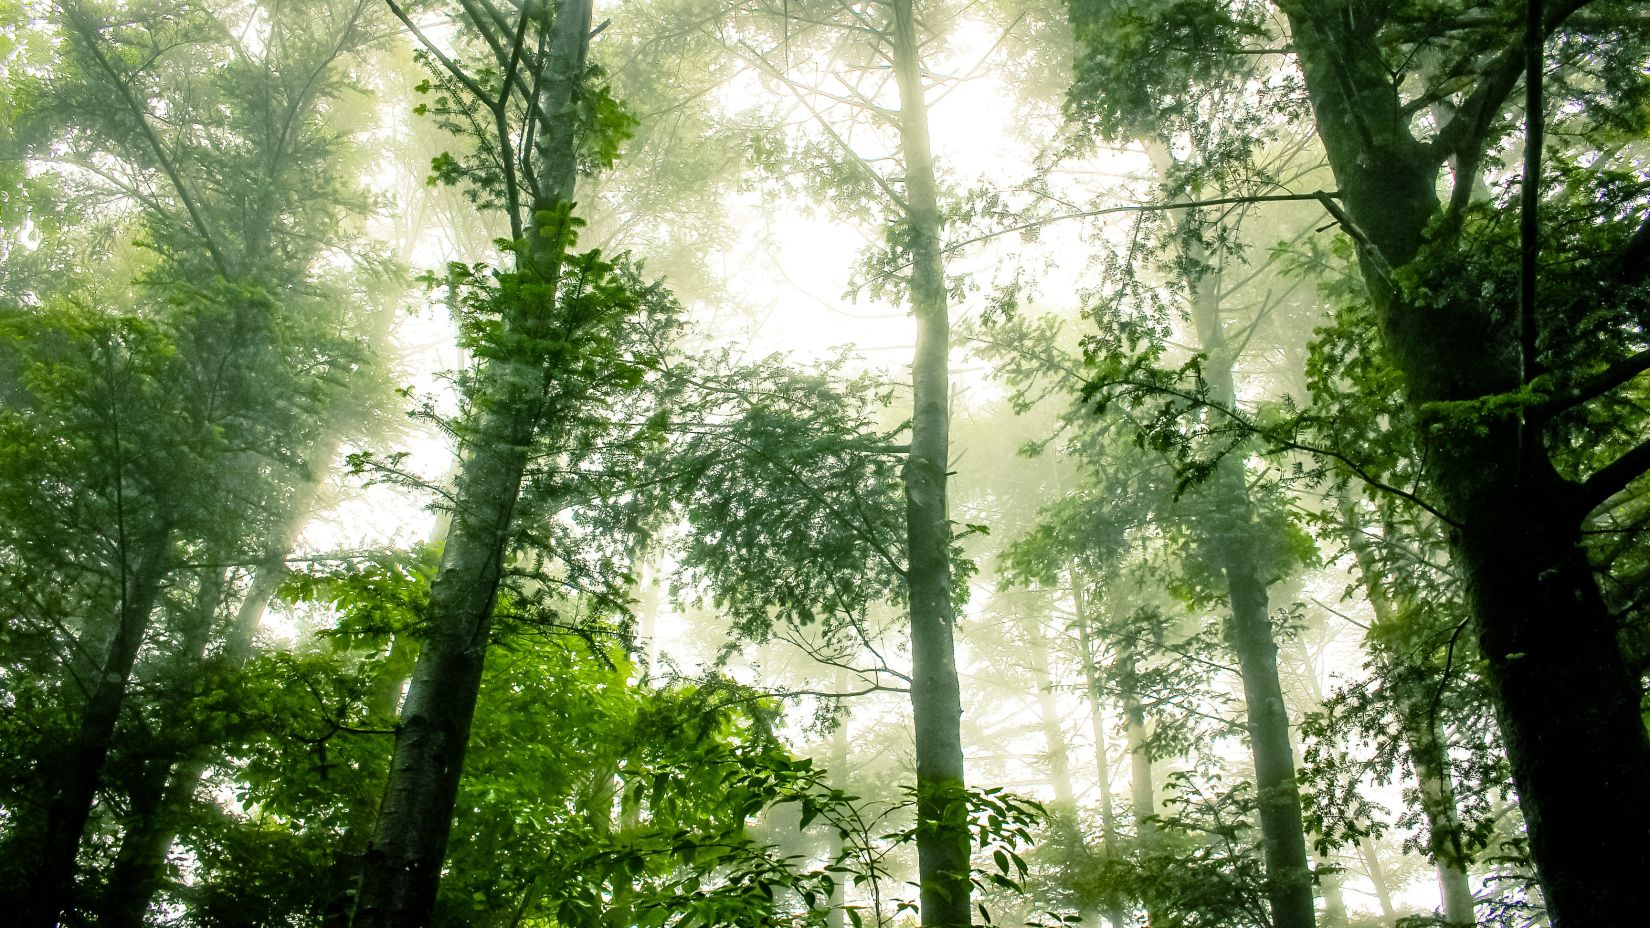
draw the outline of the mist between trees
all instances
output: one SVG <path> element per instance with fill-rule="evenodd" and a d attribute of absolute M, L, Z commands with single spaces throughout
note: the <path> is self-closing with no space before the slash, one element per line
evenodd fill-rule
<path fill-rule="evenodd" d="M 1221 928 L 1635 925 L 1650 858 L 1650 496 L 1650 20 L 1633 0 L 1367 3 L 1354 0 L 630 0 L 0 1 L 0 921 L 24 927 L 265 926 L 636 928 L 1086 925 Z"/>

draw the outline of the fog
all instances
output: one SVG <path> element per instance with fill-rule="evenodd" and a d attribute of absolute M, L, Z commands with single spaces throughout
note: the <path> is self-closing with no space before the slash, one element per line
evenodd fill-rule
<path fill-rule="evenodd" d="M 1418 5 L 1180 0 L 930 2 L 926 0 L 19 1 L 0 6 L 0 895 L 19 926 L 955 927 L 976 925 L 1321 928 L 1629 925 L 1650 856 L 1644 371 L 1650 368 L 1646 124 L 1650 31 L 1627 0 Z"/>

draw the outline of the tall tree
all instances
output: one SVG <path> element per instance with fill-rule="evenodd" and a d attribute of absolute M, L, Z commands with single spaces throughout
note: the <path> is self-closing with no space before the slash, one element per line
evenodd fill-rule
<path fill-rule="evenodd" d="M 1500 4 L 1484 28 L 1410 8 L 1280 2 L 1344 206 L 1343 227 L 1354 237 L 1385 350 L 1403 376 L 1410 409 L 1427 446 L 1431 485 L 1450 528 L 1452 560 L 1461 572 L 1546 902 L 1555 926 L 1619 923 L 1635 917 L 1634 875 L 1650 869 L 1650 744 L 1640 710 L 1642 686 L 1621 655 L 1618 620 L 1603 597 L 1581 533 L 1650 463 L 1639 425 L 1589 416 L 1650 363 L 1637 344 L 1650 235 L 1639 199 L 1615 196 L 1579 177 L 1583 190 L 1542 190 L 1543 122 L 1559 113 L 1582 158 L 1600 150 L 1627 117 L 1618 106 L 1642 93 L 1643 74 L 1626 78 L 1617 64 L 1645 48 L 1644 24 L 1619 3 Z M 1521 235 L 1493 234 L 1507 206 L 1474 206 L 1473 194 L 1496 146 L 1515 133 L 1520 79 L 1525 85 Z M 1593 214 L 1608 234 L 1579 243 L 1561 231 L 1580 214 Z M 1435 100 L 1448 101 L 1452 116 L 1420 129 L 1408 115 Z M 1583 282 L 1561 270 L 1578 249 L 1601 269 Z M 1600 313 L 1624 318 L 1613 334 L 1581 322 Z M 1432 66 L 1408 56 L 1425 45 L 1438 50 Z M 1454 163 L 1447 198 L 1439 195 L 1442 168 Z M 1450 86 L 1458 73 L 1476 76 L 1469 90 Z M 1591 818 L 1601 804 L 1612 810 L 1606 823 Z M 1577 441 L 1600 453 L 1576 456 Z"/>
<path fill-rule="evenodd" d="M 615 351 L 603 338 L 611 322 L 630 313 L 635 300 L 594 254 L 568 260 L 577 221 L 571 213 L 579 167 L 611 160 L 623 120 L 605 93 L 588 84 L 586 60 L 592 26 L 589 0 L 523 4 L 513 9 L 481 0 L 464 3 L 460 34 L 481 48 L 483 84 L 461 62 L 427 39 L 407 13 L 391 1 L 391 10 L 419 36 L 442 88 L 437 105 L 454 123 L 477 127 L 473 160 L 440 162 L 475 185 L 483 202 L 498 203 L 510 223 L 514 267 L 488 281 L 466 274 L 454 287 L 474 286 L 483 302 L 475 349 L 483 360 L 469 387 L 448 539 L 431 589 L 427 630 L 401 712 L 390 770 L 371 845 L 366 854 L 353 924 L 364 926 L 424 926 L 431 920 L 500 587 L 511 554 L 516 511 L 530 460 L 541 443 L 567 437 L 552 424 L 565 424 L 596 378 L 614 378 Z"/>
<path fill-rule="evenodd" d="M 113 469 L 103 477 L 81 474 L 94 496 L 108 492 L 112 518 L 46 561 L 19 535 L 7 547 L 26 571 L 53 570 L 83 598 L 60 626 L 80 630 L 66 644 L 89 656 L 94 676 L 65 747 L 36 756 L 47 794 L 25 918 L 46 925 L 74 906 L 76 857 L 101 792 L 143 789 L 105 775 L 112 757 L 145 753 L 144 716 L 128 707 L 132 683 L 139 675 L 188 677 L 173 658 L 148 660 L 171 644 L 183 655 L 201 654 L 211 639 L 228 566 L 246 560 L 304 471 L 316 438 L 315 423 L 336 399 L 334 375 L 366 363 L 341 296 L 350 275 L 323 272 L 316 255 L 343 242 L 354 193 L 345 174 L 345 137 L 314 116 L 348 92 L 339 61 L 360 39 L 361 1 L 291 32 L 288 81 L 271 80 L 270 63 L 225 40 L 220 8 L 135 5 L 117 19 L 82 4 L 64 2 L 30 27 L 57 29 L 63 53 L 53 68 L 29 75 L 27 155 L 81 197 L 110 197 L 123 208 L 102 214 L 117 227 L 140 230 L 150 258 L 114 264 L 101 289 L 107 312 L 72 321 L 62 310 L 78 301 L 74 285 L 42 280 L 8 321 L 31 330 L 33 361 L 68 375 L 76 351 L 49 330 L 66 322 L 84 332 L 85 361 L 105 367 L 104 385 L 115 391 L 93 401 L 103 436 L 87 435 L 81 452 L 103 457 Z M 70 550 L 100 548 L 99 535 L 113 535 L 114 623 L 99 622 L 100 598 Z M 31 397 L 9 425 L 22 430 L 69 395 L 28 374 L 20 384 Z M 212 567 L 173 573 L 181 560 L 208 561 Z M 33 826 L 8 834 L 8 843 L 25 840 Z M 121 726 L 141 737 L 122 746 Z M 155 619 L 168 611 L 174 616 L 170 629 Z M 48 467 L 63 477 L 63 458 Z"/>
<path fill-rule="evenodd" d="M 911 617 L 913 717 L 916 729 L 918 848 L 924 928 L 958 928 L 972 924 L 970 857 L 960 725 L 962 710 L 953 636 L 956 615 L 951 572 L 952 528 L 945 498 L 950 459 L 950 318 L 941 243 L 942 222 L 929 135 L 926 95 L 913 0 L 891 0 L 892 28 L 891 49 L 900 105 L 899 134 L 905 181 L 904 232 L 911 263 L 909 298 L 918 329 L 912 368 L 912 411 L 910 449 L 904 472 L 907 526 L 907 585 Z"/>

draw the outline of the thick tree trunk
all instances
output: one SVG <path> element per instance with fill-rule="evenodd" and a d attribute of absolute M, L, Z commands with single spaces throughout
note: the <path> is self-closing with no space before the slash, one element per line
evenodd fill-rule
<path fill-rule="evenodd" d="M 1632 883 L 1650 869 L 1650 745 L 1646 739 L 1638 688 L 1622 660 L 1616 624 L 1603 603 L 1592 570 L 1580 548 L 1579 525 L 1547 513 L 1559 487 L 1548 484 L 1547 491 L 1527 485 L 1523 493 L 1458 509 L 1465 517 L 1454 548 L 1477 625 L 1479 646 L 1496 699 L 1496 712 L 1529 833 L 1531 851 L 1555 928 L 1629 923 L 1642 914 L 1642 901 Z M 1597 810 L 1610 810 L 1601 821 Z"/>
<path fill-rule="evenodd" d="M 1584 513 L 1574 502 L 1574 485 L 1555 474 L 1537 429 L 1525 436 L 1518 421 L 1485 419 L 1478 428 L 1445 429 L 1428 447 L 1432 483 L 1452 522 L 1451 558 L 1461 573 L 1527 829 L 1530 850 L 1555 928 L 1631 923 L 1643 917 L 1638 884 L 1650 863 L 1650 745 L 1640 711 L 1640 687 L 1623 660 L 1616 627 L 1579 542 Z M 1351 2 L 1280 3 L 1287 15 L 1326 152 L 1341 189 L 1346 213 L 1363 239 L 1360 257 L 1381 321 L 1385 346 L 1405 377 L 1411 405 L 1427 437 L 1426 409 L 1439 402 L 1470 400 L 1515 390 L 1520 382 L 1506 330 L 1491 323 L 1497 307 L 1479 305 L 1411 306 L 1396 289 L 1392 273 L 1416 260 L 1427 228 L 1441 215 L 1435 184 L 1443 156 L 1412 137 L 1384 63 L 1366 34 L 1352 31 L 1361 18 Z"/>
<path fill-rule="evenodd" d="M 505 561 L 511 524 L 532 442 L 543 417 L 547 356 L 491 361 L 480 376 L 486 401 L 478 404 L 458 477 L 451 531 L 430 597 L 430 633 L 421 650 L 402 708 L 390 770 L 371 845 L 367 851 L 353 923 L 358 928 L 424 928 L 431 920 L 484 666 L 493 611 Z M 535 149 L 537 183 L 530 226 L 517 269 L 545 292 L 553 292 L 560 278 L 565 236 L 562 229 L 539 227 L 571 203 L 576 163 L 574 107 L 578 83 L 582 77 L 591 24 L 591 0 L 561 0 L 538 80 L 538 105 L 545 114 Z M 546 342 L 553 307 L 522 304 L 509 308 L 505 327 L 530 344 Z"/>
<path fill-rule="evenodd" d="M 893 0 L 892 50 L 900 104 L 900 141 L 905 171 L 907 232 L 912 260 L 910 300 L 918 328 L 912 370 L 913 406 L 910 449 L 904 472 L 907 507 L 907 568 L 913 667 L 911 690 L 915 738 L 921 924 L 926 928 L 961 928 L 971 923 L 970 836 L 964 806 L 964 762 L 960 732 L 961 702 L 953 642 L 954 611 L 950 564 L 951 528 L 946 505 L 949 452 L 949 310 L 940 243 L 941 225 L 913 0 Z"/>
<path fill-rule="evenodd" d="M 1218 528 L 1207 538 L 1208 550 L 1226 578 L 1231 611 L 1226 634 L 1239 664 L 1253 761 L 1268 895 L 1274 928 L 1312 928 L 1315 918 L 1313 889 L 1287 709 L 1278 672 L 1277 647 L 1271 624 L 1266 580 L 1257 559 L 1252 512 L 1242 462 L 1230 456 L 1219 463 L 1208 491 Z M 1213 402 L 1229 406 L 1235 401 L 1232 367 L 1234 360 L 1225 339 L 1217 293 L 1218 281 L 1192 280 L 1192 317 L 1208 361 L 1205 372 Z M 1202 255 L 1193 253 L 1191 260 L 1201 262 Z M 1195 221 L 1195 214 L 1188 213 L 1187 222 Z"/>
<path fill-rule="evenodd" d="M 78 850 L 102 783 L 103 771 L 130 683 L 137 655 L 146 636 L 168 572 L 170 530 L 162 528 L 143 549 L 121 591 L 115 629 L 103 651 L 103 659 L 90 686 L 77 735 L 60 762 L 39 771 L 43 780 L 50 784 L 43 843 L 25 908 L 18 924 L 24 928 L 52 928 L 73 903 Z"/>

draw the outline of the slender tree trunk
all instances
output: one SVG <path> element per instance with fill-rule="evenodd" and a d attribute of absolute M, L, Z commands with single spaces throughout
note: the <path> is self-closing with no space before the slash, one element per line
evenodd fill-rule
<path fill-rule="evenodd" d="M 1434 858 L 1441 901 L 1441 913 L 1451 926 L 1475 925 L 1475 901 L 1460 842 L 1460 827 L 1453 785 L 1447 759 L 1430 718 L 1405 718 L 1405 740 L 1418 777 L 1423 809 L 1429 823 L 1430 850 Z"/>
<path fill-rule="evenodd" d="M 1397 914 L 1391 891 L 1391 884 L 1379 856 L 1379 849 L 1372 839 L 1365 837 L 1358 842 L 1359 853 L 1371 882 L 1382 917 L 1383 924 L 1394 925 L 1397 919 Z"/>
<path fill-rule="evenodd" d="M 1555 928 L 1626 924 L 1643 919 L 1640 883 L 1650 864 L 1650 745 L 1641 714 L 1641 689 L 1622 657 L 1615 619 L 1607 609 L 1579 538 L 1585 508 L 1576 503 L 1575 485 L 1555 473 L 1540 431 L 1515 420 L 1482 418 L 1471 428 L 1444 428 L 1428 446 L 1429 474 L 1451 522 L 1451 559 L 1461 573 L 1545 899 Z M 1368 19 L 1352 0 L 1323 3 L 1281 2 L 1347 216 L 1364 239 L 1359 255 L 1381 323 L 1383 343 L 1403 375 L 1420 434 L 1430 437 L 1426 411 L 1438 404 L 1513 392 L 1521 385 L 1511 333 L 1494 322 L 1507 307 L 1461 302 L 1447 307 L 1410 305 L 1396 288 L 1393 274 L 1418 258 L 1426 231 L 1442 213 L 1435 182 L 1446 154 L 1413 138 L 1383 58 L 1368 38 Z"/>
<path fill-rule="evenodd" d="M 1022 624 L 1023 631 L 1027 636 L 1026 656 L 1038 700 L 1039 718 L 1047 753 L 1051 783 L 1058 811 L 1075 827 L 1075 793 L 1071 775 L 1069 753 L 1064 735 L 1062 721 L 1054 691 L 1050 670 L 1047 643 L 1040 625 L 1033 616 L 1024 616 Z"/>
<path fill-rule="evenodd" d="M 1270 624 L 1266 590 L 1249 549 L 1227 544 L 1223 558 L 1233 612 L 1228 634 L 1240 666 L 1256 780 L 1267 880 L 1267 891 L 1275 928 L 1312 928 L 1315 915 L 1302 812 L 1296 782 L 1288 717 L 1278 673 L 1277 650 Z"/>
<path fill-rule="evenodd" d="M 1475 904 L 1461 840 L 1459 816 L 1448 759 L 1431 703 L 1408 693 L 1400 693 L 1395 709 L 1401 720 L 1403 739 L 1419 784 L 1423 810 L 1429 825 L 1429 850 L 1434 859 L 1440 891 L 1442 914 L 1451 925 L 1475 924 Z M 1408 608 L 1393 601 L 1383 583 L 1383 572 L 1365 535 L 1356 504 L 1344 490 L 1339 500 L 1349 547 L 1354 555 L 1377 626 L 1390 626 L 1403 620 Z M 1403 659 L 1403 655 L 1383 654 L 1378 656 L 1387 663 Z"/>
<path fill-rule="evenodd" d="M 385 793 L 366 860 L 353 923 L 358 928 L 425 928 L 432 916 L 487 651 L 493 610 L 507 553 L 511 524 L 532 442 L 543 418 L 548 356 L 553 307 L 522 302 L 507 309 L 506 329 L 545 356 L 488 362 L 480 377 L 486 401 L 478 404 L 472 421 L 475 437 L 464 446 L 451 530 L 430 598 L 430 633 L 421 650 L 402 709 Z M 564 228 L 539 226 L 556 220 L 571 203 L 576 165 L 575 111 L 578 83 L 583 73 L 591 23 L 591 0 L 559 0 L 547 57 L 541 64 L 536 105 L 545 113 L 535 145 L 536 180 L 530 225 L 517 268 L 542 292 L 553 293 L 560 278 L 566 239 Z"/>
<path fill-rule="evenodd" d="M 1124 682 L 1122 703 L 1126 727 L 1126 744 L 1131 764 L 1131 801 L 1140 839 L 1143 845 L 1149 847 L 1156 838 L 1156 824 L 1149 819 L 1156 815 L 1154 773 L 1144 709 L 1134 684 L 1137 679 L 1133 647 L 1123 648 L 1119 661 L 1119 670 Z"/>
<path fill-rule="evenodd" d="M 1326 856 L 1317 854 L 1314 850 L 1312 857 L 1319 873 L 1324 907 L 1323 915 L 1320 921 L 1322 928 L 1345 928 L 1348 924 L 1348 911 L 1346 906 L 1343 888 L 1344 879 L 1339 872 L 1329 872 L 1327 868 L 1332 867 L 1334 863 Z"/>
<path fill-rule="evenodd" d="M 1102 851 L 1107 859 L 1116 859 L 1119 854 L 1114 796 L 1112 791 L 1110 758 L 1104 713 L 1104 691 L 1097 667 L 1089 605 L 1084 591 L 1082 574 L 1074 568 L 1071 573 L 1075 612 L 1090 707 L 1090 715 L 1095 746 L 1097 779 L 1100 794 L 1102 831 Z M 1121 908 L 1112 905 L 1106 913 L 1108 921 L 1116 928 L 1124 928 L 1128 919 Z"/>
<path fill-rule="evenodd" d="M 849 718 L 845 717 L 840 719 L 832 734 L 829 776 L 829 784 L 832 789 L 845 792 L 849 789 L 849 770 L 850 748 L 848 728 Z M 847 928 L 846 889 L 848 880 L 844 877 L 837 879 L 833 886 L 828 902 L 827 928 Z M 830 861 L 833 865 L 840 861 L 846 849 L 844 838 L 838 829 L 832 827 L 828 832 Z M 836 673 L 836 686 L 838 691 L 844 691 L 848 684 L 847 674 L 839 669 Z"/>
<path fill-rule="evenodd" d="M 1288 714 L 1278 670 L 1276 641 L 1272 630 L 1266 582 L 1256 556 L 1255 528 L 1243 464 L 1230 456 L 1219 463 L 1211 482 L 1209 502 L 1221 527 L 1209 534 L 1209 550 L 1225 575 L 1232 612 L 1226 635 L 1238 659 L 1245 700 L 1248 732 L 1254 764 L 1269 902 L 1275 928 L 1312 928 L 1315 918 L 1313 892 Z M 1218 299 L 1218 281 L 1192 280 L 1192 317 L 1208 361 L 1205 373 L 1213 402 L 1229 406 L 1236 399 L 1232 375 L 1233 356 L 1226 342 Z M 1203 255 L 1193 253 L 1189 258 L 1200 263 Z M 1187 222 L 1195 222 L 1195 214 L 1188 211 Z"/>
<path fill-rule="evenodd" d="M 77 735 L 60 763 L 41 770 L 41 776 L 50 786 L 44 835 L 34 879 L 19 924 L 25 928 L 52 928 L 73 904 L 78 849 L 102 784 L 103 770 L 129 686 L 137 655 L 150 626 L 167 574 L 171 531 L 162 527 L 152 543 L 145 545 L 127 580 L 123 574 L 116 627 L 107 644 L 96 678 L 91 683 Z"/>
<path fill-rule="evenodd" d="M 1329 856 L 1311 847 L 1311 857 L 1318 879 L 1325 910 L 1319 924 L 1324 928 L 1345 928 L 1349 919 L 1344 899 L 1342 875 L 1332 870 L 1334 863 Z M 1299 658 L 1301 675 L 1313 708 L 1322 707 L 1324 696 L 1311 655 L 1304 642 L 1296 638 L 1294 644 Z"/>
<path fill-rule="evenodd" d="M 910 609 L 913 672 L 911 685 L 917 773 L 917 837 L 921 922 L 924 928 L 962 928 L 971 924 L 970 835 L 964 807 L 964 763 L 960 731 L 961 701 L 953 641 L 954 614 L 950 556 L 952 533 L 946 504 L 949 455 L 949 307 L 940 246 L 941 224 L 913 0 L 893 0 L 892 51 L 900 104 L 900 141 L 905 171 L 907 232 L 912 260 L 910 300 L 918 328 L 912 370 L 913 409 L 909 455 L 904 470 L 907 511 L 907 577 Z"/>

